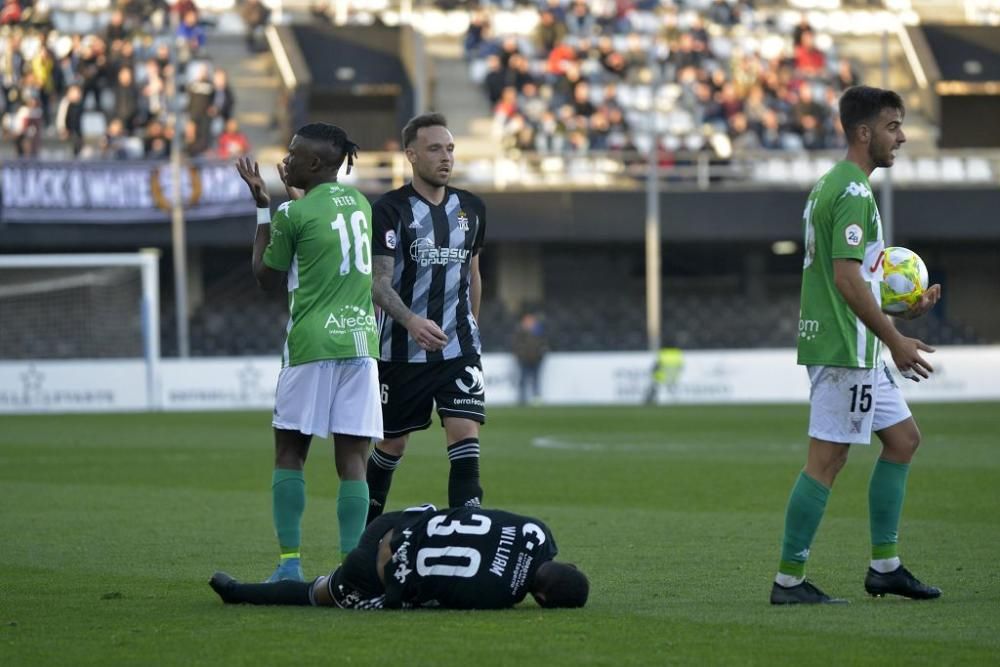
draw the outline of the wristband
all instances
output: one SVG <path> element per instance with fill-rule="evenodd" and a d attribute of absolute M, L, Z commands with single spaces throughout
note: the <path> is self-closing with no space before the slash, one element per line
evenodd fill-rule
<path fill-rule="evenodd" d="M 260 207 L 256 209 L 257 217 L 257 225 L 261 225 L 270 224 L 271 220 L 271 213 L 269 207 Z"/>

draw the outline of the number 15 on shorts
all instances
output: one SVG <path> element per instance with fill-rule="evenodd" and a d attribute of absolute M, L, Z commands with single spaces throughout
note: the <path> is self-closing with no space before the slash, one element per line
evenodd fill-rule
<path fill-rule="evenodd" d="M 851 399 L 850 411 L 866 413 L 870 411 L 872 407 L 872 384 L 861 384 L 850 387 Z"/>

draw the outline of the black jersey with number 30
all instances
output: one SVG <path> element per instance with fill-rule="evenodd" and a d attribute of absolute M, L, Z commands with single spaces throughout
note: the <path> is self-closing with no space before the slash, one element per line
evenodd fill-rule
<path fill-rule="evenodd" d="M 513 606 L 525 598 L 528 583 L 541 563 L 552 560 L 557 554 L 556 544 L 547 526 L 539 520 L 503 511 L 474 508 L 454 508 L 405 516 L 396 526 L 391 545 L 393 557 L 385 567 L 386 607 L 415 606 L 439 606 L 458 609 L 497 609 Z"/>

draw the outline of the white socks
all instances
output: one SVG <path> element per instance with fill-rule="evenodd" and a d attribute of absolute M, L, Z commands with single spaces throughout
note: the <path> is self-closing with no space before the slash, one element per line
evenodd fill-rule
<path fill-rule="evenodd" d="M 797 577 L 785 574 L 779 572 L 775 578 L 775 582 L 780 586 L 787 588 L 799 585 L 804 581 L 804 577 Z"/>
<path fill-rule="evenodd" d="M 883 574 L 895 571 L 897 569 L 901 566 L 901 561 L 899 557 L 892 557 L 894 558 L 880 559 L 875 559 L 871 560 L 870 565 L 871 569 Z"/>

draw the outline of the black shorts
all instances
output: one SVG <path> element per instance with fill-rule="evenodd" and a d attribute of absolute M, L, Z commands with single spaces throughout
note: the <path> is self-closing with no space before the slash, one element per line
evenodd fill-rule
<path fill-rule="evenodd" d="M 403 512 L 390 512 L 379 516 L 368 525 L 360 538 L 358 546 L 349 553 L 339 568 L 332 573 L 327 583 L 328 589 L 339 606 L 344 606 L 343 596 L 355 593 L 360 599 L 367 599 L 380 595 L 385 591 L 377 572 L 377 558 L 380 542 L 383 536 L 391 530 L 402 517 Z"/>
<path fill-rule="evenodd" d="M 398 437 L 414 431 L 426 429 L 430 426 L 432 410 L 436 402 L 439 417 L 455 417 L 473 420 L 481 424 L 485 423 L 485 388 L 480 355 L 470 355 L 454 359 L 431 363 L 379 362 L 379 377 L 382 401 L 384 432 L 386 438 Z"/>

